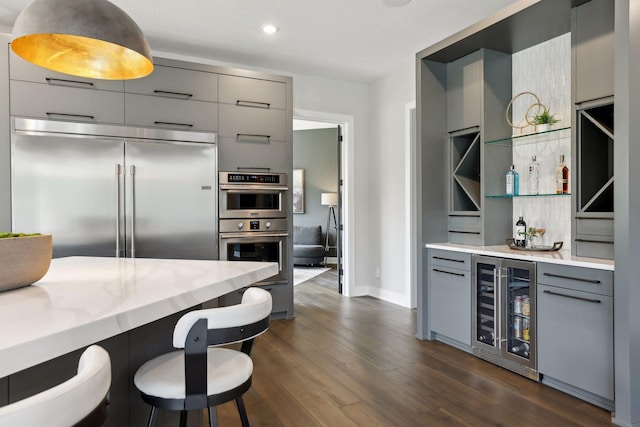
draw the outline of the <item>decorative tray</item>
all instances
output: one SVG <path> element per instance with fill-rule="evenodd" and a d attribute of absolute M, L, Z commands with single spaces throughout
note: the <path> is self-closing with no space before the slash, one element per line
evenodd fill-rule
<path fill-rule="evenodd" d="M 522 251 L 530 251 L 547 252 L 556 251 L 560 250 L 563 246 L 563 241 L 558 242 L 554 242 L 553 246 L 536 245 L 531 247 L 527 247 L 517 246 L 513 238 L 506 239 L 508 245 L 510 249 Z"/>

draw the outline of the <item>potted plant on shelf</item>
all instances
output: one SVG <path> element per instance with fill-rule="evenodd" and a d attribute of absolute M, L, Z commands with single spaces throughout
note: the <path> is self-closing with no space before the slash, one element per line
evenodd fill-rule
<path fill-rule="evenodd" d="M 547 108 L 544 108 L 540 114 L 533 116 L 532 122 L 536 127 L 536 131 L 541 132 L 550 130 L 551 125 L 556 123 L 560 121 L 559 119 L 555 118 L 555 114 L 551 114 Z"/>

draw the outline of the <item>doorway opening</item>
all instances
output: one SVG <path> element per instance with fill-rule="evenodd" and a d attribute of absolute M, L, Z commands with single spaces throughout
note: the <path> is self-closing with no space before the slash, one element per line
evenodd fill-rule
<path fill-rule="evenodd" d="M 323 256 L 321 261 L 317 258 L 310 258 L 315 267 L 331 267 L 333 273 L 321 277 L 335 277 L 339 292 L 349 297 L 352 281 L 352 270 L 349 263 L 353 240 L 350 235 L 349 219 L 354 216 L 349 214 L 353 204 L 349 203 L 350 195 L 350 173 L 353 169 L 348 166 L 353 157 L 351 153 L 353 136 L 353 117 L 309 111 L 294 110 L 294 133 L 293 162 L 294 174 L 302 178 L 302 185 L 294 183 L 294 226 L 303 226 L 307 232 L 309 227 L 321 230 L 321 239 L 315 242 L 323 247 Z M 297 269 L 294 265 L 294 283 L 296 274 Z M 294 255 L 296 237 L 294 231 Z M 308 260 L 300 258 L 303 262 Z"/>

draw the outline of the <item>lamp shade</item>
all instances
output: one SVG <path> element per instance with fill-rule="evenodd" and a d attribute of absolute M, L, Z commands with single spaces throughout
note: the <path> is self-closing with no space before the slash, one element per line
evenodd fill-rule
<path fill-rule="evenodd" d="M 13 31 L 12 49 L 18 56 L 37 65 L 56 71 L 77 76 L 99 79 L 129 79 L 143 77 L 154 71 L 150 47 L 140 28 L 124 11 L 106 0 L 35 0 L 23 10 L 14 24 Z"/>
<path fill-rule="evenodd" d="M 336 193 L 321 193 L 321 203 L 322 205 L 335 206 L 338 204 L 338 194 Z"/>

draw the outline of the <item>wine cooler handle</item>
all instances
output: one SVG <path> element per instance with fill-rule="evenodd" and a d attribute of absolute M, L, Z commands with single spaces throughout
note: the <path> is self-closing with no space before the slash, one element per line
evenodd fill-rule
<path fill-rule="evenodd" d="M 543 292 L 550 295 L 560 296 L 562 297 L 574 299 L 587 302 L 596 303 L 601 303 L 601 300 L 597 299 L 593 299 L 575 296 L 561 293 L 554 292 L 549 290 L 544 290 Z"/>
<path fill-rule="evenodd" d="M 494 321 L 497 325 L 497 340 L 498 348 L 501 349 L 502 347 L 502 315 L 502 284 L 500 268 L 496 266 L 494 269 L 494 276 L 495 288 L 494 297 L 498 302 L 493 306 L 497 308 L 497 314 Z"/>

